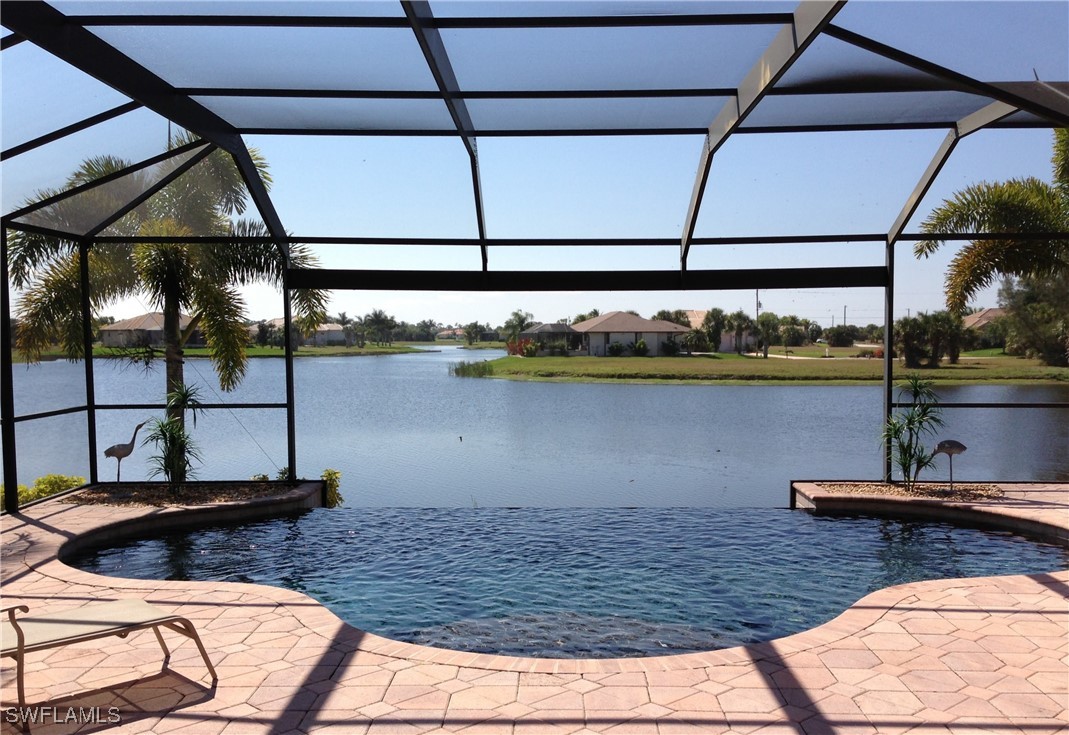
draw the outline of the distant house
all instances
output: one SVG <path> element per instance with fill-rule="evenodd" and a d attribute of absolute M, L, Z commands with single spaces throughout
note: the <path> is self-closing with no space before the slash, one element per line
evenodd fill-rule
<path fill-rule="evenodd" d="M 1000 308 L 985 308 L 964 317 L 962 323 L 964 328 L 980 330 L 987 326 L 997 319 L 1004 317 L 1006 313 L 1004 309 Z"/>
<path fill-rule="evenodd" d="M 100 329 L 102 345 L 106 347 L 141 347 L 148 346 L 159 347 L 164 345 L 163 325 L 165 320 L 162 312 L 151 312 L 103 326 Z M 205 344 L 202 332 L 198 329 L 193 332 L 186 344 L 192 346 Z M 183 330 L 187 329 L 192 319 L 186 315 L 180 315 L 179 327 Z"/>
<path fill-rule="evenodd" d="M 590 356 L 604 356 L 609 354 L 608 349 L 611 344 L 618 343 L 626 348 L 631 344 L 644 340 L 649 350 L 649 355 L 654 356 L 661 353 L 661 343 L 673 338 L 678 340 L 690 330 L 678 324 L 662 320 L 650 320 L 627 312 L 613 311 L 571 326 L 575 331 L 583 334 L 583 346 Z"/>
<path fill-rule="evenodd" d="M 334 323 L 324 323 L 318 327 L 312 339 L 312 343 L 316 346 L 325 346 L 346 345 L 344 329 L 340 324 Z"/>
<path fill-rule="evenodd" d="M 462 328 L 453 328 L 444 330 L 436 334 L 436 340 L 465 340 L 465 330 Z"/>
<path fill-rule="evenodd" d="M 283 334 L 285 322 L 284 316 L 268 320 L 263 320 L 266 325 L 273 328 L 279 334 Z M 255 342 L 259 334 L 259 322 L 255 322 L 248 326 L 249 337 L 251 342 Z M 298 333 L 297 338 L 294 343 L 294 347 L 302 346 L 308 343 L 304 336 Z M 293 329 L 296 331 L 296 324 Z"/>
<path fill-rule="evenodd" d="M 567 344 L 569 350 L 574 350 L 579 348 L 583 341 L 581 333 L 567 324 L 559 323 L 547 323 L 534 326 L 518 334 L 520 339 L 531 339 L 542 345 L 563 341 Z"/>
<path fill-rule="evenodd" d="M 688 319 L 692 329 L 701 329 L 704 323 L 708 310 L 685 310 Z M 721 341 L 717 351 L 720 352 L 732 352 L 735 350 L 734 337 L 734 333 L 728 333 L 725 329 L 721 335 Z M 748 331 L 745 335 L 749 335 Z"/>

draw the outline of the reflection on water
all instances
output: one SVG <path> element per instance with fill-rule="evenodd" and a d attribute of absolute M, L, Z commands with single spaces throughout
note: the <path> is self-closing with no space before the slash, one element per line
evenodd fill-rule
<path fill-rule="evenodd" d="M 881 475 L 880 421 L 882 401 L 880 386 L 724 386 L 547 384 L 449 377 L 448 362 L 496 357 L 498 353 L 446 350 L 436 353 L 367 358 L 305 358 L 296 361 L 298 474 L 315 478 L 327 467 L 342 471 L 342 492 L 348 504 L 371 506 L 670 506 L 715 507 L 783 506 L 791 479 L 871 479 Z M 1069 424 L 1064 410 L 946 410 L 946 427 L 937 438 L 956 438 L 970 448 L 955 461 L 955 480 L 1069 481 Z M 200 479 L 244 479 L 263 472 L 273 477 L 286 461 L 285 411 L 202 411 L 192 432 L 204 455 Z M 20 481 L 26 482 L 45 472 L 88 475 L 84 416 L 65 416 L 19 425 Z M 82 365 L 56 362 L 14 372 L 20 412 L 83 402 Z M 207 401 L 284 402 L 284 366 L 282 360 L 250 360 L 248 376 L 235 393 L 217 396 L 207 360 L 187 360 L 187 381 L 200 384 Z M 118 369 L 116 362 L 97 361 L 95 391 L 99 403 L 159 402 L 163 374 Z M 964 386 L 939 389 L 944 401 L 1069 401 L 1069 386 Z M 98 438 L 100 448 L 128 439 L 132 427 L 146 418 L 146 411 L 99 411 Z M 147 478 L 151 448 L 139 446 L 123 464 L 124 479 Z M 947 461 L 940 456 L 936 469 L 923 477 L 947 480 Z M 114 463 L 100 456 L 100 477 L 114 478 Z"/>

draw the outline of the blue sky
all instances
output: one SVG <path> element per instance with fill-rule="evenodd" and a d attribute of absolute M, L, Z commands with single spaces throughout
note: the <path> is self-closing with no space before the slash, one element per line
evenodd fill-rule
<path fill-rule="evenodd" d="M 939 131 L 736 136 L 716 156 L 697 228 L 698 236 L 864 233 L 886 233 L 945 134 Z M 632 137 L 479 141 L 479 152 L 489 237 L 679 237 L 703 141 L 699 135 L 658 138 Z M 247 140 L 267 157 L 275 180 L 272 196 L 287 228 L 300 234 L 475 237 L 476 226 L 466 154 L 458 141 L 443 139 L 305 139 L 298 142 L 261 135 Z M 660 308 L 755 310 L 754 291 L 636 293 L 632 292 L 476 294 L 339 291 L 333 294 L 332 309 L 360 315 L 378 307 L 408 322 L 432 317 L 444 323 L 503 322 L 513 309 L 522 308 L 544 322 L 590 310 L 634 309 L 647 316 Z M 907 230 L 915 231 L 930 208 L 971 182 L 1029 176 L 1050 180 L 1050 131 L 990 131 L 963 139 Z M 690 268 L 804 267 L 810 265 L 882 265 L 883 246 L 861 243 L 818 246 L 695 247 L 689 259 Z M 490 249 L 490 269 L 668 269 L 678 267 L 678 249 L 584 248 Z M 844 305 L 849 323 L 882 323 L 881 289 L 809 289 L 761 292 L 762 309 L 814 319 L 825 326 L 841 322 Z M 471 248 L 319 247 L 318 251 L 325 267 L 478 269 L 479 252 Z M 899 245 L 895 316 L 942 308 L 942 279 L 957 245 L 949 244 L 931 260 L 915 262 L 908 243 Z M 266 292 L 249 294 L 254 315 L 273 316 Z M 977 306 L 995 306 L 993 289 L 977 299 Z"/>
<path fill-rule="evenodd" d="M 945 135 L 945 131 L 734 135 L 715 157 L 697 228 L 697 236 L 886 233 Z M 489 237 L 680 237 L 702 146 L 702 136 L 591 138 L 484 138 L 477 141 Z M 275 181 L 271 196 L 286 228 L 297 235 L 473 237 L 477 234 L 468 159 L 460 140 L 452 138 L 288 137 L 259 135 L 245 139 L 265 155 Z M 902 12 L 903 3 L 874 4 L 854 1 L 836 19 L 843 25 L 984 79 L 1069 79 L 1069 14 L 1064 3 L 1023 2 L 1000 5 L 998 23 L 977 24 L 964 3 L 910 3 L 916 24 L 898 29 L 883 16 Z M 590 310 L 634 309 L 647 316 L 660 308 L 755 310 L 753 291 L 635 293 L 631 292 L 486 294 L 359 291 L 333 292 L 331 313 L 365 314 L 375 307 L 410 322 L 431 318 L 443 323 L 502 323 L 515 308 L 531 312 L 539 321 L 552 321 Z M 6 141 L 19 142 L 123 101 L 122 97 L 25 43 L 3 53 L 3 134 Z M 141 110 L 3 164 L 3 208 L 10 212 L 37 187 L 56 186 L 84 156 L 108 152 L 135 161 L 158 152 L 168 138 L 165 120 Z M 962 140 L 906 231 L 916 231 L 925 215 L 944 198 L 972 183 L 1030 176 L 1050 180 L 1051 132 L 1046 130 L 986 130 Z M 883 246 L 857 243 L 820 246 L 695 247 L 688 262 L 691 269 L 882 265 Z M 498 248 L 490 250 L 489 265 L 494 270 L 540 269 L 619 270 L 678 268 L 678 248 Z M 825 326 L 841 322 L 845 306 L 849 323 L 882 323 L 883 297 L 881 289 L 761 291 L 762 309 L 812 319 Z M 316 249 L 324 267 L 477 270 L 481 262 L 476 248 L 327 246 Z M 916 262 L 907 243 L 899 244 L 895 316 L 942 308 L 942 280 L 957 246 L 951 243 L 929 261 Z M 246 290 L 249 317 L 257 319 L 282 315 L 280 296 L 265 287 Z M 109 310 L 117 318 L 135 315 L 148 307 L 134 299 Z M 484 64 L 457 57 L 460 72 L 493 74 Z M 993 288 L 977 297 L 975 306 L 995 306 Z M 1023 51 L 1005 38 L 1030 38 L 1033 43 Z M 439 1 L 441 12 L 471 12 Z"/>

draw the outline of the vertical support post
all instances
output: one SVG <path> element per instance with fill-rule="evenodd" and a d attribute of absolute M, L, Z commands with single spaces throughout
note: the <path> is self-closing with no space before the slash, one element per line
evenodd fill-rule
<path fill-rule="evenodd" d="M 895 238 L 888 237 L 885 254 L 885 265 L 887 272 L 887 281 L 885 287 L 885 308 L 884 312 L 885 332 L 884 336 L 883 411 L 883 422 L 885 426 L 893 411 L 893 372 L 894 360 L 892 356 L 894 344 L 893 325 L 894 292 L 895 284 Z M 884 481 L 890 482 L 892 474 L 892 446 L 889 438 L 884 441 L 884 454 L 883 471 Z"/>
<path fill-rule="evenodd" d="M 296 480 L 296 453 L 295 400 L 293 353 L 293 347 L 292 343 L 293 333 L 292 306 L 289 282 L 289 269 L 290 265 L 288 245 L 278 244 L 283 249 L 284 259 L 284 267 L 282 281 L 285 337 L 284 341 L 285 359 L 286 419 L 287 443 L 287 467 L 290 481 Z"/>
<path fill-rule="evenodd" d="M 79 242 L 79 267 L 83 332 L 83 360 L 84 366 L 89 472 L 89 482 L 93 484 L 98 483 L 98 470 L 94 372 L 93 357 L 93 344 L 92 313 L 89 271 L 89 257 L 91 246 L 90 240 L 82 238 Z"/>
<path fill-rule="evenodd" d="M 8 259 L 7 226 L 0 228 L 0 316 L 0 431 L 2 435 L 4 492 L 3 497 L 3 508 L 10 513 L 18 512 L 17 466 L 13 392 L 12 331 Z"/>

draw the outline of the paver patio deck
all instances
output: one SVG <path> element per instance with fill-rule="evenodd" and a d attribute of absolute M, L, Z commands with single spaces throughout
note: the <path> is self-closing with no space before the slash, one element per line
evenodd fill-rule
<path fill-rule="evenodd" d="M 33 733 L 300 733 L 618 733 L 698 734 L 731 733 L 854 734 L 1031 735 L 1069 732 L 1069 571 L 912 583 L 871 593 L 835 619 L 810 631 L 762 644 L 680 656 L 596 661 L 516 658 L 462 653 L 400 643 L 352 628 L 310 598 L 286 590 L 247 584 L 124 580 L 83 573 L 58 561 L 59 547 L 71 538 L 114 524 L 154 516 L 161 524 L 180 509 L 78 505 L 51 501 L 2 520 L 3 605 L 26 604 L 38 612 L 74 608 L 93 600 L 140 598 L 193 620 L 221 676 L 214 690 L 193 643 L 168 637 L 173 653 L 165 669 L 155 637 L 145 633 L 59 649 L 28 657 L 26 680 L 29 705 L 55 708 Z M 1022 517 L 1069 533 L 1069 485 L 1005 485 L 1005 499 L 968 505 L 979 512 Z M 14 705 L 14 667 L 5 661 L 1 678 L 4 706 Z M 70 716 L 71 708 L 97 715 L 98 723 L 52 723 Z M 19 732 L 5 709 L 2 732 Z M 116 707 L 120 722 L 108 723 L 109 707 Z"/>

